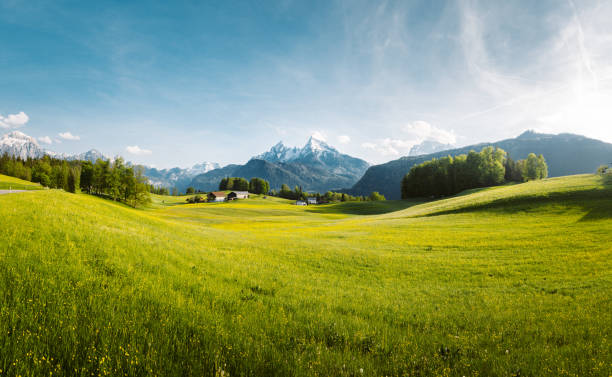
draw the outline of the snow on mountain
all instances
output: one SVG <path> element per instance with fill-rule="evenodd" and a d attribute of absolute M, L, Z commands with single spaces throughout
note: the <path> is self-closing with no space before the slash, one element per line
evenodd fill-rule
<path fill-rule="evenodd" d="M 179 191 L 183 192 L 189 185 L 191 181 L 195 176 L 206 173 L 212 170 L 220 168 L 220 164 L 211 162 L 204 162 L 195 165 L 190 168 L 182 169 L 177 167 L 168 169 L 160 169 L 144 166 L 144 175 L 149 179 L 149 183 L 155 186 L 170 188 L 176 187 Z"/>
<path fill-rule="evenodd" d="M 254 157 L 252 159 L 264 160 L 270 162 L 287 162 L 300 161 L 306 159 L 318 158 L 325 155 L 332 156 L 337 156 L 342 155 L 337 150 L 323 141 L 313 136 L 311 136 L 303 148 L 294 147 L 290 148 L 284 145 L 282 141 L 273 146 L 270 150 Z"/>
<path fill-rule="evenodd" d="M 13 131 L 3 136 L 0 140 L 0 155 L 7 154 L 24 159 L 31 158 L 36 158 L 43 157 L 47 152 L 39 145 L 35 139 L 19 131 Z"/>
<path fill-rule="evenodd" d="M 199 174 L 205 173 L 212 170 L 217 169 L 221 167 L 218 163 L 208 162 L 202 162 L 204 163 L 194 165 L 193 167 L 186 169 L 186 173 L 192 176 L 195 176 Z"/>
<path fill-rule="evenodd" d="M 73 155 L 69 155 L 64 158 L 68 160 L 73 160 L 90 161 L 94 164 L 98 159 L 107 160 L 112 160 L 111 158 L 105 155 L 99 151 L 95 149 L 92 149 L 88 151 L 83 153 Z"/>
<path fill-rule="evenodd" d="M 114 160 L 95 149 L 79 154 L 71 154 L 59 153 L 42 148 L 35 139 L 19 131 L 15 131 L 5 134 L 0 140 L 0 155 L 6 154 L 24 159 L 31 158 L 39 158 L 48 155 L 54 158 L 70 160 L 90 161 L 94 164 L 98 159 L 109 160 Z M 150 183 L 158 186 L 169 187 L 176 187 L 180 190 L 184 190 L 195 176 L 221 167 L 218 163 L 204 162 L 185 169 L 177 168 L 167 169 L 160 169 L 144 166 L 144 173 L 149 179 Z"/>
<path fill-rule="evenodd" d="M 201 190 L 208 191 L 216 189 L 221 178 L 229 176 L 250 179 L 255 176 L 268 180 L 272 188 L 278 189 L 284 184 L 301 186 L 305 190 L 324 192 L 328 190 L 336 190 L 352 186 L 362 176 L 369 166 L 366 161 L 343 154 L 322 140 L 312 136 L 303 147 L 287 147 L 280 141 L 268 151 L 253 157 L 244 165 L 229 165 L 221 169 L 217 169 L 194 177 L 190 185 Z"/>

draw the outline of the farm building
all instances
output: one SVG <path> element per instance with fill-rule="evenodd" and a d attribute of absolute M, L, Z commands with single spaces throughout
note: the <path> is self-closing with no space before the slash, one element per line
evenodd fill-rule
<path fill-rule="evenodd" d="M 314 205 L 318 204 L 317 198 L 313 197 L 309 197 L 307 201 L 308 205 Z"/>
<path fill-rule="evenodd" d="M 231 191 L 227 196 L 227 200 L 244 199 L 250 198 L 249 197 L 249 192 L 247 191 Z"/>
<path fill-rule="evenodd" d="M 299 200 L 295 202 L 295 205 L 301 206 L 305 206 L 308 204 L 305 201 Z"/>
<path fill-rule="evenodd" d="M 225 192 L 219 192 L 210 192 L 207 197 L 209 202 L 221 202 L 225 201 L 227 196 L 226 196 Z"/>

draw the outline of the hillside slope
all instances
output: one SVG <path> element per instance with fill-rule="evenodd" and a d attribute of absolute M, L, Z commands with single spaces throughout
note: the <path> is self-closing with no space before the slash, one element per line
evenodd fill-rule
<path fill-rule="evenodd" d="M 425 155 L 410 157 L 405 157 L 383 164 L 370 167 L 363 176 L 348 192 L 355 195 L 366 195 L 373 191 L 378 191 L 390 199 L 399 199 L 401 195 L 401 180 L 409 171 L 411 167 L 434 158 L 438 158 L 450 155 L 454 156 L 467 153 L 471 150 L 479 151 L 489 145 L 503 148 L 514 160 L 526 158 L 529 153 L 543 154 L 547 161 L 549 169 L 549 176 L 553 177 L 577 174 L 594 173 L 598 166 L 612 162 L 612 144 L 576 135 L 569 134 L 551 135 L 527 132 L 516 138 L 492 143 L 484 143 Z"/>
<path fill-rule="evenodd" d="M 70 194 L 55 190 L 0 196 L 0 345 L 0 368 L 4 375 L 235 375 L 365 375 L 399 375 L 409 370 L 422 375 L 508 375 L 520 370 L 521 375 L 609 375 L 612 296 L 612 186 L 592 174 L 470 192 L 441 201 L 420 203 L 365 203 L 362 212 L 356 202 L 300 208 L 283 199 L 258 198 L 222 204 L 177 205 L 144 212 L 86 195 Z"/>

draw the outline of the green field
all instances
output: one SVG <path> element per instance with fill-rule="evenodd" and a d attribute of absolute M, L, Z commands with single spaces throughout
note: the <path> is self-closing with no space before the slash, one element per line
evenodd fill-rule
<path fill-rule="evenodd" d="M 612 184 L 590 174 L 477 190 L 452 198 L 426 203 L 400 201 L 352 203 L 299 207 L 281 199 L 261 197 L 223 204 L 174 205 L 178 198 L 155 198 L 150 210 L 137 210 L 95 197 L 52 190 L 0 196 L 0 376 L 97 375 L 366 376 L 404 375 L 411 376 L 611 376 L 612 367 Z"/>
<path fill-rule="evenodd" d="M 44 188 L 39 184 L 27 181 L 12 177 L 3 175 L 0 174 L 0 190 L 10 190 L 8 189 L 17 190 L 39 190 Z"/>

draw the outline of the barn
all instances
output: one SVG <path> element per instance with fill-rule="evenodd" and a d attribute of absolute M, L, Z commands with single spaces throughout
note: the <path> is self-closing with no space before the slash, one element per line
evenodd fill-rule
<path fill-rule="evenodd" d="M 225 193 L 226 192 L 217 191 L 219 192 L 210 192 L 207 196 L 208 202 L 221 202 L 225 201 L 227 197 Z"/>
<path fill-rule="evenodd" d="M 227 196 L 227 200 L 244 199 L 250 198 L 249 197 L 249 192 L 247 191 L 231 191 Z"/>
<path fill-rule="evenodd" d="M 307 201 L 308 203 L 308 205 L 314 205 L 318 204 L 317 198 L 315 197 L 309 197 Z"/>
<path fill-rule="evenodd" d="M 305 206 L 308 204 L 305 201 L 299 200 L 295 202 L 295 205 L 301 206 Z"/>

